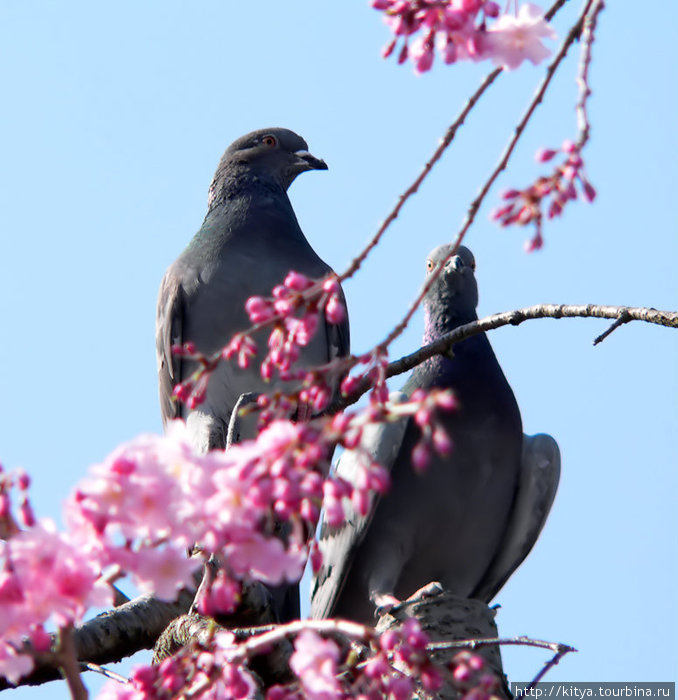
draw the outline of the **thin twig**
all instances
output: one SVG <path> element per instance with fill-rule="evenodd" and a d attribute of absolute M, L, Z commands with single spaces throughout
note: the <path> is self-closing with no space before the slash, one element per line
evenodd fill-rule
<path fill-rule="evenodd" d="M 579 96 L 575 108 L 579 133 L 577 144 L 580 152 L 590 138 L 590 124 L 587 111 L 587 101 L 592 92 L 589 85 L 588 74 L 591 58 L 592 46 L 595 40 L 595 31 L 598 15 L 605 8 L 604 0 L 596 0 L 585 17 L 582 35 L 582 46 L 577 78 L 577 82 L 579 89 Z"/>
<path fill-rule="evenodd" d="M 80 666 L 77 660 L 77 655 L 74 637 L 74 630 L 72 624 L 59 629 L 59 642 L 56 654 L 59 668 L 68 685 L 72 700 L 87 700 L 88 696 L 88 692 L 82 680 L 80 673 Z"/>
<path fill-rule="evenodd" d="M 324 620 L 301 620 L 283 625 L 279 625 L 269 631 L 252 638 L 240 645 L 231 658 L 237 661 L 243 661 L 251 655 L 268 648 L 285 638 L 295 635 L 305 630 L 311 630 L 327 634 L 340 634 L 346 637 L 366 641 L 370 640 L 374 635 L 374 629 L 370 627 L 346 620 L 332 619 Z"/>
<path fill-rule="evenodd" d="M 663 311 L 651 308 L 591 305 L 563 305 L 541 304 L 521 309 L 494 314 L 459 327 L 431 343 L 389 364 L 386 368 L 386 378 L 406 372 L 437 354 L 445 354 L 454 344 L 472 336 L 507 325 L 518 325 L 528 320 L 543 318 L 604 318 L 618 320 L 622 315 L 630 321 L 642 321 L 671 328 L 678 328 L 678 311 Z M 352 392 L 333 404 L 329 412 L 335 413 L 356 402 L 371 386 L 370 379 L 364 378 Z"/>
<path fill-rule="evenodd" d="M 496 68 L 484 78 L 480 85 L 466 103 L 460 114 L 448 128 L 435 151 L 413 183 L 399 197 L 395 206 L 382 223 L 376 233 L 367 245 L 351 263 L 345 272 L 340 275 L 339 280 L 342 282 L 353 276 L 359 269 L 373 248 L 377 245 L 388 228 L 398 216 L 406 201 L 417 192 L 420 186 L 452 142 L 458 129 L 464 122 L 470 112 L 483 94 L 502 72 L 503 68 Z"/>
<path fill-rule="evenodd" d="M 80 665 L 82 669 L 103 675 L 103 676 L 112 680 L 115 680 L 123 684 L 127 684 L 129 681 L 126 677 L 119 674 L 114 671 L 93 663 L 87 662 Z"/>
<path fill-rule="evenodd" d="M 551 650 L 555 655 L 548 661 L 544 665 L 530 683 L 525 692 L 527 695 L 546 674 L 552 668 L 568 653 L 579 651 L 572 646 L 560 643 L 555 643 L 533 639 L 523 636 L 512 638 L 480 639 L 459 640 L 431 643 L 426 646 L 429 651 L 434 651 L 459 648 L 465 648 L 473 650 L 488 646 L 515 645 L 534 647 Z"/>
<path fill-rule="evenodd" d="M 553 61 L 549 64 L 544 77 L 529 105 L 508 142 L 497 165 L 482 187 L 479 193 L 471 203 L 464 220 L 448 256 L 430 276 L 403 318 L 378 347 L 386 349 L 405 330 L 411 319 L 442 270 L 446 261 L 454 255 L 469 229 L 473 223 L 480 208 L 490 189 L 503 170 L 507 167 L 509 160 L 529 121 L 540 103 L 557 69 L 567 54 L 571 45 L 578 39 L 581 34 L 584 20 L 594 0 L 588 0 L 583 12 L 568 33 Z"/>
<path fill-rule="evenodd" d="M 623 325 L 631 320 L 632 320 L 624 308 L 615 322 L 602 334 L 596 337 L 593 341 L 593 346 L 597 345 L 607 338 L 610 334 Z"/>
<path fill-rule="evenodd" d="M 551 668 L 558 664 L 561 659 L 566 654 L 570 652 L 576 652 L 577 650 L 571 647 L 567 647 L 564 645 L 560 645 L 560 647 L 549 661 L 546 662 L 542 668 L 531 681 L 524 694 L 529 694 L 530 691 L 536 687 L 536 686 Z"/>
<path fill-rule="evenodd" d="M 571 652 L 576 652 L 577 649 L 565 644 L 533 639 L 525 636 L 506 638 L 472 639 L 428 643 L 427 649 L 431 651 L 436 651 L 459 648 L 473 650 L 490 646 L 505 646 L 514 645 L 535 647 L 549 650 L 561 655 Z"/>

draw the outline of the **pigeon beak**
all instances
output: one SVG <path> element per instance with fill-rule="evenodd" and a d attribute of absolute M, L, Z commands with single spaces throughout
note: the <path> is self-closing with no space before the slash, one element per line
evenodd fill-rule
<path fill-rule="evenodd" d="M 459 255 L 455 255 L 449 262 L 450 266 L 456 271 L 460 270 L 464 267 L 464 263 L 462 259 Z"/>
<path fill-rule="evenodd" d="M 299 150 L 293 153 L 297 157 L 299 165 L 303 166 L 303 169 L 327 170 L 328 167 L 324 160 L 314 157 L 310 152 L 303 150 Z"/>

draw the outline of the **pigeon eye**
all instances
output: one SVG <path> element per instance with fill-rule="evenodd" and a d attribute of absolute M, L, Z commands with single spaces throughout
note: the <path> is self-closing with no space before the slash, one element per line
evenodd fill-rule
<path fill-rule="evenodd" d="M 432 260 L 431 259 L 427 259 L 426 264 L 427 271 L 429 271 L 429 272 L 434 268 L 434 264 Z"/>
<path fill-rule="evenodd" d="M 262 138 L 262 143 L 267 146 L 272 147 L 276 146 L 277 142 L 276 138 L 272 135 L 267 135 Z"/>

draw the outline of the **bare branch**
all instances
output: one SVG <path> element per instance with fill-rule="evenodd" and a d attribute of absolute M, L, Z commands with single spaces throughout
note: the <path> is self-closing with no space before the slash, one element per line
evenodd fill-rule
<path fill-rule="evenodd" d="M 74 637 L 74 630 L 72 624 L 60 629 L 58 649 L 56 653 L 56 658 L 60 671 L 67 683 L 71 696 L 72 700 L 87 700 L 88 696 L 88 692 L 83 683 L 80 673 Z"/>
<path fill-rule="evenodd" d="M 596 0 L 591 8 L 590 12 L 585 17 L 582 38 L 582 47 L 577 79 L 579 90 L 579 97 L 575 107 L 579 132 L 577 143 L 580 150 L 584 147 L 590 137 L 590 124 L 587 111 L 587 102 L 591 92 L 588 79 L 588 73 L 591 60 L 592 46 L 595 40 L 595 31 L 598 15 L 605 8 L 604 0 Z"/>
<path fill-rule="evenodd" d="M 608 335 L 617 326 L 630 321 L 642 321 L 671 328 L 678 328 L 678 312 L 664 311 L 651 308 L 591 305 L 563 305 L 542 304 L 515 310 L 495 314 L 459 327 L 434 342 L 419 349 L 389 364 L 386 369 L 387 378 L 406 372 L 435 355 L 447 353 L 453 345 L 469 337 L 507 325 L 517 326 L 528 320 L 544 318 L 604 318 L 618 320 L 625 319 L 622 323 L 616 324 L 604 336 Z M 363 379 L 350 394 L 333 404 L 329 412 L 337 412 L 356 402 L 371 386 L 369 379 Z M 603 337 L 597 337 L 594 344 L 601 341 Z"/>
<path fill-rule="evenodd" d="M 120 683 L 127 683 L 128 679 L 120 674 L 117 673 L 111 670 L 93 663 L 86 663 L 80 665 L 85 669 L 94 673 L 97 673 L 109 679 L 114 680 Z"/>
<path fill-rule="evenodd" d="M 524 636 L 509 638 L 483 639 L 471 639 L 429 643 L 427 649 L 434 651 L 459 648 L 474 650 L 489 646 L 505 646 L 514 645 L 535 647 L 549 650 L 561 656 L 570 652 L 577 652 L 576 648 L 564 644 L 534 639 Z"/>
<path fill-rule="evenodd" d="M 527 693 L 534 688 L 535 688 L 538 683 L 546 674 L 550 669 L 557 665 L 564 655 L 570 652 L 577 651 L 577 650 L 571 647 L 567 647 L 564 645 L 560 645 L 560 647 L 549 661 L 545 663 L 541 670 L 537 674 L 530 683 L 525 692 Z"/>
<path fill-rule="evenodd" d="M 607 338 L 610 334 L 623 325 L 632 320 L 626 311 L 622 310 L 619 316 L 615 322 L 603 333 L 595 338 L 593 341 L 594 346 L 600 343 Z"/>

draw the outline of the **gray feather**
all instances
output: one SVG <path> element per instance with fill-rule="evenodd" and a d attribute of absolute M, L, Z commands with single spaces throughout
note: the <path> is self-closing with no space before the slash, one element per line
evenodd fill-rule
<path fill-rule="evenodd" d="M 517 493 L 510 519 L 496 558 L 473 596 L 488 602 L 493 599 L 509 578 L 525 559 L 533 547 L 545 523 L 556 495 L 560 476 L 561 462 L 559 447 L 553 437 L 546 434 L 539 434 L 532 436 L 524 435 L 521 468 Z"/>

